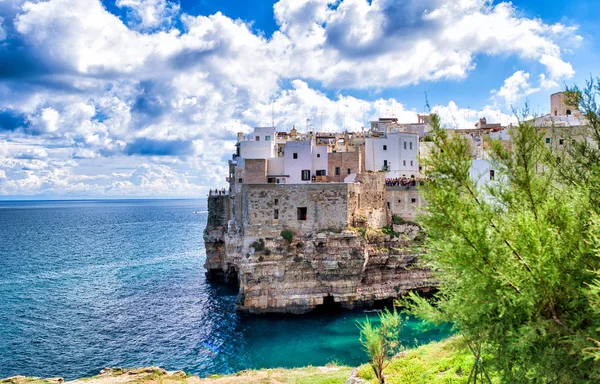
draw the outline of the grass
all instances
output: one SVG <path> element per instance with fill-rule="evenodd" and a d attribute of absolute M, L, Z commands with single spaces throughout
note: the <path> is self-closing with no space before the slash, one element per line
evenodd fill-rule
<path fill-rule="evenodd" d="M 475 359 L 461 337 L 452 337 L 441 342 L 424 345 L 404 352 L 398 357 L 394 359 L 384 372 L 386 383 L 393 384 L 442 384 L 465 383 L 473 366 Z M 359 367 L 359 377 L 373 383 L 377 383 L 371 367 L 365 363 Z M 499 382 L 492 373 L 487 369 L 494 383 Z"/>
<path fill-rule="evenodd" d="M 201 379 L 198 383 L 207 384 L 252 384 L 275 383 L 306 384 L 344 384 L 352 372 L 352 368 L 344 366 L 312 367 L 308 367 L 292 369 L 274 369 L 250 370 L 231 375 L 224 376 L 217 378 L 210 378 Z"/>

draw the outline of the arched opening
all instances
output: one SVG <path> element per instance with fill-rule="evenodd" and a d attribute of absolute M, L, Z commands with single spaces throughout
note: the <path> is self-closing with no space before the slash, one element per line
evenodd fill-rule
<path fill-rule="evenodd" d="M 554 116 L 557 116 L 557 111 L 555 108 L 554 112 Z"/>
<path fill-rule="evenodd" d="M 569 116 L 572 114 L 571 110 L 566 110 L 566 115 Z"/>

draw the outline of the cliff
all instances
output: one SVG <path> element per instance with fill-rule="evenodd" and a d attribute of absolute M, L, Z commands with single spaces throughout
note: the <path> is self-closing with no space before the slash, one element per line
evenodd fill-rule
<path fill-rule="evenodd" d="M 213 281 L 223 281 L 239 284 L 237 306 L 240 311 L 252 313 L 285 313 L 300 314 L 324 307 L 338 307 L 348 309 L 371 306 L 380 301 L 388 301 L 412 290 L 428 291 L 433 284 L 429 279 L 429 271 L 418 266 L 418 246 L 425 235 L 416 224 L 407 223 L 384 230 L 353 228 L 342 230 L 323 230 L 312 233 L 296 234 L 292 231 L 287 231 L 288 239 L 273 231 L 255 231 L 251 236 L 229 228 L 215 212 L 223 212 L 228 202 L 226 195 L 209 199 L 210 218 L 205 233 L 207 277 Z"/>

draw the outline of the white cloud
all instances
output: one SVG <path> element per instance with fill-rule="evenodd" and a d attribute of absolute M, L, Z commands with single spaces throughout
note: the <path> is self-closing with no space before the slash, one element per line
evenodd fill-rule
<path fill-rule="evenodd" d="M 99 0 L 51 0 L 47 1 L 13 1 L 11 20 L 26 56 L 21 58 L 33 71 L 18 75 L 18 85 L 0 84 L 0 112 L 14 111 L 14 118 L 23 120 L 25 128 L 0 132 L 0 142 L 10 140 L 10 146 L 0 146 L 0 168 L 7 179 L 0 184 L 0 194 L 177 195 L 198 195 L 205 186 L 222 187 L 237 131 L 248 132 L 253 125 L 271 124 L 273 103 L 275 124 L 280 128 L 307 128 L 329 130 L 358 129 L 381 114 L 416 122 L 416 111 L 393 99 L 377 97 L 382 89 L 433 80 L 465 78 L 475 67 L 478 55 L 510 55 L 540 63 L 547 73 L 540 74 L 540 87 L 546 88 L 573 74 L 572 66 L 563 60 L 565 40 L 573 47 L 579 39 L 576 27 L 523 17 L 511 3 L 492 3 L 482 0 L 428 0 L 399 2 L 394 0 L 281 0 L 273 6 L 279 28 L 270 38 L 253 32 L 252 26 L 219 13 L 209 16 L 190 16 L 178 10 L 175 2 L 166 0 L 117 0 L 117 5 L 129 12 L 123 20 L 107 11 Z M 476 112 L 450 104 L 434 107 L 447 126 L 470 126 L 484 114 L 492 122 L 496 116 L 505 123 L 511 118 L 492 106 Z M 507 80 L 495 96 L 509 103 L 535 91 L 526 72 L 518 71 Z M 340 92 L 351 88 L 365 88 L 367 100 Z M 172 26 L 177 17 L 181 22 L 181 31 Z M 0 38 L 7 22 L 0 19 Z"/>
<path fill-rule="evenodd" d="M 135 21 L 132 26 L 144 30 L 171 24 L 173 19 L 179 11 L 180 6 L 173 2 L 165 0 L 116 0 L 116 6 L 129 8 Z"/>
<path fill-rule="evenodd" d="M 519 70 L 505 80 L 503 86 L 497 91 L 492 91 L 495 95 L 495 96 L 503 98 L 507 106 L 513 106 L 516 102 L 521 100 L 525 97 L 540 90 L 539 88 L 534 88 L 529 82 L 530 74 L 522 70 Z"/>
<path fill-rule="evenodd" d="M 0 17 L 0 42 L 6 39 L 7 36 L 6 32 L 3 27 L 4 18 L 2 17 Z"/>

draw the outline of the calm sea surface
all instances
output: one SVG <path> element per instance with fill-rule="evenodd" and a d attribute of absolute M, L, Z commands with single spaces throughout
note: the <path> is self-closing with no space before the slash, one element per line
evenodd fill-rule
<path fill-rule="evenodd" d="M 202 235 L 207 219 L 205 200 L 123 200 L 119 201 L 64 201 L 0 202 L 0 378 L 15 375 L 74 378 L 97 374 L 101 368 L 114 366 L 129 367 L 157 365 L 170 370 L 183 370 L 201 375 L 236 372 L 242 369 L 283 366 L 323 365 L 333 360 L 355 366 L 367 360 L 359 345 L 356 321 L 375 314 L 371 312 L 350 312 L 334 315 L 291 317 L 253 317 L 237 315 L 234 306 L 236 292 L 225 286 L 211 285 L 205 280 L 203 266 L 205 256 Z M 404 329 L 403 336 L 406 344 L 423 343 L 445 337 L 448 329 L 423 331 L 417 322 L 411 320 Z"/>

